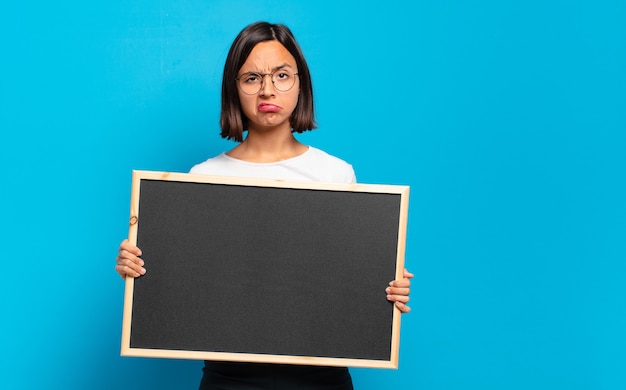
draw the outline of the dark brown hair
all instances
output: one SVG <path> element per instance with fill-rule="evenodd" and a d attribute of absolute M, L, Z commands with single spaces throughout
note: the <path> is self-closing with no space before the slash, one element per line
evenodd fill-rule
<path fill-rule="evenodd" d="M 248 120 L 243 113 L 238 96 L 236 78 L 240 69 L 255 46 L 261 42 L 276 40 L 284 46 L 295 59 L 298 70 L 298 77 L 300 81 L 300 93 L 297 105 L 289 120 L 293 132 L 301 133 L 316 128 L 314 116 L 312 82 L 310 76 L 309 69 L 302 52 L 291 31 L 283 24 L 272 24 L 265 22 L 258 22 L 245 27 L 235 39 L 230 49 L 225 63 L 222 84 L 222 98 L 220 124 L 222 137 L 240 142 L 243 140 L 243 131 L 248 129 Z"/>

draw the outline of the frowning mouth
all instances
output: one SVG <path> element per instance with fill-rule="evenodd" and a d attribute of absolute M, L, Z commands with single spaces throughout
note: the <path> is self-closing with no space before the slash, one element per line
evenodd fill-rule
<path fill-rule="evenodd" d="M 258 110 L 260 112 L 268 113 L 275 112 L 279 112 L 281 109 L 282 108 L 278 106 L 273 104 L 265 103 L 261 103 L 260 105 L 259 103 Z"/>

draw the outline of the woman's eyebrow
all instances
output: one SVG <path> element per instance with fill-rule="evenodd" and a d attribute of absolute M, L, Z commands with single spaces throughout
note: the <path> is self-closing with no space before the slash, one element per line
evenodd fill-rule
<path fill-rule="evenodd" d="M 274 70 L 283 69 L 281 68 L 290 67 L 292 66 L 287 63 L 285 63 L 283 64 L 278 66 L 272 69 Z"/>
<path fill-rule="evenodd" d="M 280 65 L 273 68 L 272 71 L 273 72 L 274 72 L 281 69 L 286 68 L 294 68 L 293 66 L 287 63 L 284 63 Z"/>
<path fill-rule="evenodd" d="M 272 72 L 274 72 L 276 71 L 284 68 L 287 67 L 293 68 L 294 67 L 287 63 L 283 63 L 283 64 L 277 66 L 273 68 L 272 67 Z M 244 72 L 244 74 L 247 73 L 251 73 L 260 74 L 264 73 L 261 71 L 247 71 L 249 72 Z"/>

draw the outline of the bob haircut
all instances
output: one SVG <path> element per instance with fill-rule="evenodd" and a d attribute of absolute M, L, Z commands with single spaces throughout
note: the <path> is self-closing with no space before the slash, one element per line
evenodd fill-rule
<path fill-rule="evenodd" d="M 298 102 L 290 118 L 290 124 L 293 132 L 301 133 L 316 128 L 314 113 L 312 82 L 310 76 L 309 69 L 302 52 L 291 31 L 283 24 L 272 24 L 265 22 L 258 22 L 245 27 L 235 39 L 229 51 L 225 64 L 222 83 L 222 95 L 220 124 L 222 138 L 232 139 L 238 142 L 243 142 L 243 132 L 248 129 L 248 120 L 241 109 L 236 80 L 239 71 L 253 49 L 258 43 L 268 41 L 277 41 L 283 45 L 295 59 L 300 83 L 300 92 Z"/>

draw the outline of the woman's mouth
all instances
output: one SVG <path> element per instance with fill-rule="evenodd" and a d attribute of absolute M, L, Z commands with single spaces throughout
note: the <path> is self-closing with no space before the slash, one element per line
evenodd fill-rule
<path fill-rule="evenodd" d="M 258 110 L 259 112 L 268 113 L 277 112 L 281 110 L 281 107 L 278 106 L 273 104 L 266 103 L 262 103 L 258 105 Z"/>

